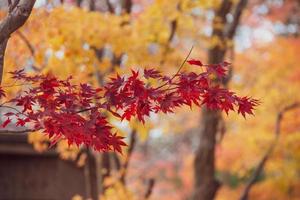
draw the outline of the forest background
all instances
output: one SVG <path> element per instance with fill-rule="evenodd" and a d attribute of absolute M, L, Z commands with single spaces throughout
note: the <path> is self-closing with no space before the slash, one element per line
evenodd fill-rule
<path fill-rule="evenodd" d="M 115 73 L 123 74 L 130 73 L 130 69 L 156 68 L 167 74 L 174 74 L 193 46 L 191 58 L 198 58 L 205 63 L 218 63 L 224 61 L 232 63 L 228 76 L 220 83 L 240 94 L 260 98 L 261 104 L 256 108 L 254 116 L 250 116 L 245 119 L 232 111 L 228 114 L 195 107 L 178 109 L 174 115 L 151 115 L 143 125 L 135 120 L 120 123 L 111 118 L 111 123 L 118 127 L 118 133 L 125 137 L 128 147 L 124 147 L 124 154 L 91 152 L 102 161 L 99 169 L 103 178 L 99 189 L 102 199 L 181 199 L 229 200 L 234 199 L 295 200 L 300 198 L 300 126 L 299 92 L 300 80 L 299 56 L 300 40 L 299 36 L 300 12 L 300 2 L 296 0 L 117 0 L 37 0 L 29 18 L 24 26 L 11 35 L 6 50 L 2 85 L 11 85 L 11 80 L 6 72 L 25 68 L 28 73 L 51 73 L 61 78 L 67 78 L 70 74 L 79 82 L 84 81 L 96 86 L 101 86 Z M 68 147 L 67 141 L 59 141 L 55 147 L 62 159 L 77 160 L 78 165 L 84 165 L 88 160 L 80 148 L 74 146 Z M 41 153 L 48 150 L 48 139 L 41 132 L 30 132 L 27 140 Z M 1 20 L 5 17 L 8 10 L 7 2 L 1 1 Z M 17 94 L 22 88 L 10 87 L 6 89 L 8 97 Z M 82 198 L 74 194 L 74 199 Z M 144 185 L 150 181 L 149 188 Z"/>

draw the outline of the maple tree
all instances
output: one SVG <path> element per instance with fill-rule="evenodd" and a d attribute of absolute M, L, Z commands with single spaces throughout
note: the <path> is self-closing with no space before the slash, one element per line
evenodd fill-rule
<path fill-rule="evenodd" d="M 59 139 L 67 139 L 69 145 L 74 144 L 79 145 L 84 144 L 93 148 L 98 151 L 104 151 L 114 150 L 122 153 L 121 147 L 125 145 L 121 137 L 112 132 L 112 128 L 104 114 L 106 110 L 121 120 L 129 120 L 134 116 L 143 123 L 145 122 L 145 117 L 149 116 L 151 112 L 160 112 L 167 113 L 174 112 L 175 108 L 185 105 L 192 106 L 193 103 L 198 106 L 205 105 L 210 109 L 221 110 L 227 112 L 234 111 L 237 106 L 237 112 L 242 114 L 244 117 L 248 114 L 253 114 L 253 108 L 259 104 L 258 100 L 247 97 L 239 97 L 234 93 L 213 83 L 214 77 L 223 77 L 229 63 L 225 62 L 219 64 L 203 65 L 199 60 L 189 60 L 188 63 L 203 68 L 203 72 L 199 73 L 191 72 L 180 72 L 185 62 L 181 65 L 177 73 L 171 77 L 162 74 L 158 71 L 154 69 L 145 69 L 142 77 L 139 71 L 132 70 L 131 75 L 127 77 L 118 75 L 112 77 L 108 83 L 101 88 L 95 88 L 85 83 L 78 85 L 71 83 L 72 76 L 63 81 L 51 75 L 28 75 L 22 70 L 18 70 L 10 73 L 16 82 L 31 84 L 31 88 L 23 92 L 23 94 L 1 104 L 1 107 L 10 108 L 14 112 L 8 112 L 4 115 L 8 118 L 3 122 L 2 127 L 4 128 L 11 122 L 13 117 L 17 120 L 16 126 L 24 126 L 28 124 L 32 125 L 32 130 L 41 130 L 51 138 L 53 137 L 52 145 L 56 143 Z M 146 82 L 149 79 L 155 79 L 161 84 L 156 87 Z M 11 103 L 22 108 L 20 110 L 6 104 Z M 1 97 L 5 96 L 3 89 L 6 86 L 1 86 Z"/>

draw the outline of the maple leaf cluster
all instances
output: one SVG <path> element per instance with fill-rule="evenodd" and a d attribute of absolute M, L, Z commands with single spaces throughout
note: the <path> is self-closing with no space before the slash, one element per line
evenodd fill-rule
<path fill-rule="evenodd" d="M 241 97 L 217 84 L 215 79 L 225 77 L 229 63 L 225 62 L 218 64 L 204 65 L 198 60 L 189 60 L 188 63 L 202 68 L 202 73 L 188 72 L 180 72 L 181 67 L 176 74 L 172 76 L 164 76 L 161 72 L 154 69 L 145 69 L 143 72 L 132 70 L 130 76 L 123 76 L 117 75 L 113 77 L 101 88 L 94 88 L 88 84 L 84 83 L 77 85 L 72 83 L 72 76 L 65 80 L 61 80 L 52 75 L 36 75 L 32 76 L 28 75 L 22 70 L 10 72 L 14 80 L 24 82 L 30 85 L 29 89 L 25 91 L 19 96 L 10 100 L 9 103 L 13 103 L 16 107 L 12 107 L 13 112 L 9 112 L 5 113 L 6 119 L 2 125 L 3 128 L 12 122 L 12 118 L 16 118 L 16 126 L 31 126 L 35 130 L 41 130 L 51 138 L 53 144 L 60 139 L 66 139 L 69 144 L 86 145 L 93 148 L 98 151 L 108 151 L 112 150 L 122 152 L 122 146 L 126 145 L 123 141 L 123 137 L 119 136 L 113 131 L 113 127 L 109 123 L 107 117 L 108 112 L 112 114 L 120 120 L 130 120 L 134 117 L 143 123 L 145 122 L 145 117 L 149 116 L 151 112 L 158 113 L 172 113 L 177 108 L 186 105 L 190 106 L 194 105 L 199 106 L 205 105 L 210 109 L 225 111 L 227 113 L 235 110 L 243 115 L 252 114 L 255 107 L 259 102 L 255 99 L 248 97 Z M 0 98 L 5 96 L 4 90 L 0 86 Z M 153 78 L 156 81 L 148 81 Z"/>

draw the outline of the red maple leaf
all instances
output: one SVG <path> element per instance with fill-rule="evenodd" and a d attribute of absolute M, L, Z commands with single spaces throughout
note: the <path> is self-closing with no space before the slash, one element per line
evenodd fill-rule
<path fill-rule="evenodd" d="M 203 66 L 202 62 L 199 60 L 192 59 L 187 61 L 190 65 Z"/>
<path fill-rule="evenodd" d="M 206 70 L 210 73 L 214 74 L 218 77 L 221 78 L 226 76 L 227 69 L 223 63 L 221 64 L 216 64 L 210 65 L 208 66 L 208 70 Z M 228 62 L 227 64 L 229 65 Z"/>
<path fill-rule="evenodd" d="M 256 106 L 259 105 L 259 101 L 255 99 L 251 99 L 250 97 L 244 96 L 246 97 L 238 98 L 237 102 L 238 100 L 238 113 L 241 113 L 245 119 L 246 115 L 247 114 L 253 115 L 253 111 Z"/>
<path fill-rule="evenodd" d="M 77 85 L 70 83 L 71 77 L 65 80 L 61 80 L 54 76 L 50 75 L 40 75 L 28 76 L 22 69 L 11 73 L 16 81 L 29 82 L 33 85 L 20 96 L 8 101 L 22 108 L 22 112 L 9 112 L 4 115 L 8 118 L 1 126 L 4 127 L 11 123 L 10 116 L 17 119 L 16 126 L 25 126 L 27 122 L 31 122 L 32 126 L 36 129 L 41 129 L 49 138 L 53 138 L 52 142 L 53 146 L 58 140 L 62 138 L 67 140 L 69 144 L 82 145 L 89 146 L 98 151 L 109 151 L 113 150 L 122 153 L 122 146 L 126 145 L 123 141 L 123 137 L 111 132 L 113 127 L 108 122 L 107 110 L 120 120 L 130 120 L 135 117 L 144 124 L 146 118 L 152 112 L 160 112 L 167 113 L 174 112 L 175 109 L 184 105 L 192 106 L 194 104 L 199 107 L 204 104 L 210 109 L 216 109 L 221 110 L 227 113 L 231 110 L 237 109 L 244 117 L 248 114 L 253 114 L 253 110 L 258 104 L 257 100 L 247 97 L 239 97 L 227 89 L 217 85 L 213 81 L 210 74 L 214 74 L 219 77 L 225 76 L 229 63 L 224 62 L 219 64 L 203 65 L 201 61 L 192 59 L 187 62 L 192 65 L 205 66 L 205 71 L 199 74 L 192 72 L 178 72 L 172 76 L 163 75 L 158 70 L 152 69 L 144 70 L 143 76 L 137 71 L 132 70 L 128 77 L 122 77 L 117 74 L 116 77 L 110 78 L 109 82 L 101 88 L 95 88 L 88 84 L 84 83 Z M 151 78 L 161 84 L 157 87 L 153 87 L 151 83 L 144 80 Z M 0 86 L 0 98 L 6 95 Z M 100 95 L 99 91 L 103 91 L 103 95 Z"/>
<path fill-rule="evenodd" d="M 144 76 L 146 79 L 153 78 L 155 79 L 160 78 L 162 77 L 159 71 L 158 71 L 154 69 L 151 69 L 147 70 L 149 69 L 144 69 Z"/>
<path fill-rule="evenodd" d="M 123 141 L 124 137 L 116 135 L 118 134 L 116 133 L 112 135 L 110 142 L 113 148 L 113 150 L 118 152 L 122 154 L 122 148 L 120 147 L 124 146 L 126 146 L 128 145 L 124 142 Z"/>
<path fill-rule="evenodd" d="M 25 126 L 26 123 L 30 121 L 30 119 L 28 118 L 23 119 L 19 118 L 17 120 L 16 126 Z"/>
<path fill-rule="evenodd" d="M 11 119 L 9 117 L 3 122 L 2 127 L 5 128 L 10 122 L 11 124 Z"/>

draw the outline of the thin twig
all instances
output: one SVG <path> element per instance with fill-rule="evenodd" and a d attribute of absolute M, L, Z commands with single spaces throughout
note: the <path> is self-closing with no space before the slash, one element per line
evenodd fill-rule
<path fill-rule="evenodd" d="M 17 109 L 13 107 L 9 106 L 1 105 L 0 108 L 2 107 L 3 108 L 8 108 L 13 110 L 20 114 L 21 114 L 25 116 L 28 116 Z"/>
<path fill-rule="evenodd" d="M 27 129 L 23 130 L 0 130 L 0 134 L 7 133 L 19 133 L 17 134 L 22 133 L 33 132 L 38 130 L 40 129 Z"/>
<path fill-rule="evenodd" d="M 181 65 L 180 66 L 177 72 L 176 71 L 176 75 L 175 73 L 172 78 L 162 85 L 154 89 L 157 90 L 165 86 L 170 82 L 172 82 L 172 81 L 179 73 L 188 59 L 191 54 L 194 47 L 195 46 L 192 46 L 188 54 L 185 58 Z"/>

